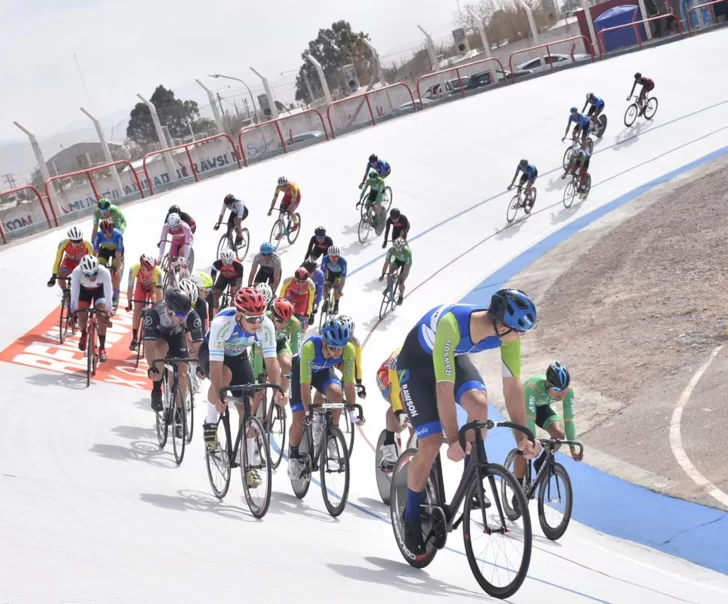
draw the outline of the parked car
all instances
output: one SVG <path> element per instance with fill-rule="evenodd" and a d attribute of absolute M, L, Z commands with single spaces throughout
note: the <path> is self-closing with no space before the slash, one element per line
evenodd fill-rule
<path fill-rule="evenodd" d="M 585 61 L 591 59 L 591 55 L 585 54 L 575 53 L 572 61 L 572 55 L 568 54 L 559 54 L 553 53 L 549 55 L 543 55 L 544 66 L 542 66 L 539 58 L 532 59 L 516 66 L 514 70 L 514 75 L 525 75 L 540 72 L 544 70 L 550 70 L 552 64 L 555 68 L 569 63 Z"/>
<path fill-rule="evenodd" d="M 420 110 L 436 103 L 432 100 L 424 97 L 420 103 L 420 99 L 414 99 L 414 105 L 412 101 L 405 103 L 398 107 L 394 109 L 394 113 L 404 113 L 411 112 L 415 110 Z"/>

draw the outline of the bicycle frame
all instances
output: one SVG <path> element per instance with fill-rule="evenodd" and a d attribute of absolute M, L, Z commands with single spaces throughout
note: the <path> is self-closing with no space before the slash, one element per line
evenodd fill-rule
<path fill-rule="evenodd" d="M 339 409 L 350 411 L 356 409 L 359 414 L 359 418 L 363 420 L 364 416 L 363 409 L 361 405 L 354 403 L 332 403 L 327 402 L 319 404 L 313 403 L 309 406 L 307 414 L 309 420 L 309 424 L 306 428 L 307 436 L 312 447 L 310 452 L 311 462 L 311 472 L 318 470 L 320 466 L 318 462 L 325 453 L 325 449 L 322 445 L 326 443 L 327 439 L 332 427 L 334 427 L 332 410 Z M 325 427 L 322 432 L 318 444 L 313 440 L 313 422 L 317 410 L 323 410 L 318 412 L 324 416 Z M 315 456 L 313 452 L 318 451 Z"/>
<path fill-rule="evenodd" d="M 533 460 L 528 460 L 528 469 L 526 474 L 527 482 L 524 488 L 524 493 L 527 499 L 533 498 L 540 483 L 547 480 L 547 471 L 549 475 L 555 463 L 555 450 L 556 446 L 565 445 L 579 447 L 579 454 L 583 453 L 583 446 L 581 442 L 555 439 L 541 439 L 540 442 L 546 451 L 546 458 L 536 476 L 531 481 Z"/>

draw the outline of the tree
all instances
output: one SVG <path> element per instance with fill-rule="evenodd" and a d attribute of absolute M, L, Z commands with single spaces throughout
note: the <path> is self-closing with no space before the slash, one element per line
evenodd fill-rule
<path fill-rule="evenodd" d="M 195 131 L 203 130 L 207 123 L 201 128 L 195 128 L 195 124 L 199 121 L 199 107 L 195 101 L 183 101 L 175 98 L 174 92 L 159 84 L 150 99 L 151 103 L 155 106 L 162 126 L 167 127 L 172 138 L 183 138 L 190 135 L 190 123 Z M 130 114 L 130 119 L 127 129 L 127 137 L 139 144 L 143 145 L 158 140 L 149 108 L 143 103 L 137 103 Z"/>
<path fill-rule="evenodd" d="M 582 8 L 581 0 L 565 0 L 562 5 L 562 11 L 567 12 L 575 11 Z"/>
<path fill-rule="evenodd" d="M 308 48 L 301 56 L 303 60 L 296 81 L 296 100 L 304 100 L 309 103 L 313 101 L 309 96 L 304 77 L 304 73 L 308 76 L 308 80 L 314 90 L 314 95 L 321 89 L 315 67 L 305 58 L 308 53 L 321 63 L 326 79 L 338 85 L 340 78 L 339 70 L 342 66 L 348 64 L 355 64 L 369 57 L 370 52 L 364 41 L 369 38 L 368 34 L 354 32 L 349 22 L 342 20 L 333 23 L 329 29 L 320 29 L 316 38 L 308 43 Z"/>

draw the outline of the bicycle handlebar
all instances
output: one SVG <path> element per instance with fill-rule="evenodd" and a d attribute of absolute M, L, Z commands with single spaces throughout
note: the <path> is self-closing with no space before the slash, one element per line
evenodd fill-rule
<path fill-rule="evenodd" d="M 171 357 L 167 358 L 163 358 L 152 360 L 152 364 L 161 363 L 173 365 L 181 363 L 198 362 L 198 358 L 188 358 Z"/>
<path fill-rule="evenodd" d="M 249 395 L 263 389 L 269 388 L 274 389 L 283 394 L 283 389 L 278 384 L 255 384 L 247 383 L 249 384 L 232 385 L 221 388 L 218 392 L 220 400 L 224 400 L 228 392 L 235 399 L 237 393 L 237 397 Z"/>
<path fill-rule="evenodd" d="M 459 430 L 459 442 L 464 452 L 466 450 L 465 435 L 468 430 L 480 430 L 484 428 L 490 430 L 496 427 L 510 428 L 522 432 L 534 446 L 535 444 L 535 439 L 533 433 L 526 427 L 509 421 L 495 422 L 489 419 L 484 422 L 479 421 L 475 421 L 467 423 Z"/>
<path fill-rule="evenodd" d="M 356 409 L 359 415 L 359 419 L 364 420 L 364 415 L 362 405 L 355 403 L 331 403 L 330 402 L 318 404 L 313 403 L 309 406 L 308 417 L 312 420 L 316 409 L 341 409 L 345 408 L 350 411 Z"/>
<path fill-rule="evenodd" d="M 570 447 L 578 447 L 579 451 L 579 454 L 583 453 L 583 445 L 580 441 L 575 441 L 555 439 L 551 438 L 552 439 L 539 439 L 539 441 L 543 447 L 552 450 L 557 446 L 563 445 L 567 445 Z"/>

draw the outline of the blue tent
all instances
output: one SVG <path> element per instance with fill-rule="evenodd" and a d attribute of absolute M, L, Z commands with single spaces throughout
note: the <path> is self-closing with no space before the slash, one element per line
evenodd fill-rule
<path fill-rule="evenodd" d="M 631 23 L 642 19 L 641 13 L 639 7 L 635 5 L 621 5 L 612 8 L 599 16 L 594 22 L 596 32 L 598 37 L 601 30 L 620 25 Z M 625 27 L 605 33 L 603 37 L 603 49 L 605 53 L 621 47 L 636 45 L 638 41 L 634 27 Z M 642 42 L 647 39 L 645 31 L 644 24 L 638 26 Z"/>

